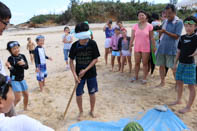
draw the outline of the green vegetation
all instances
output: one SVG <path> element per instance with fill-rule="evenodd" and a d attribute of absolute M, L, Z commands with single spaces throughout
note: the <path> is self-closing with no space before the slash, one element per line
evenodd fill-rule
<path fill-rule="evenodd" d="M 109 2 L 111 1 L 105 2 L 101 1 L 97 2 L 81 3 L 77 0 L 70 0 L 70 5 L 66 11 L 62 14 L 58 15 L 51 15 L 53 14 L 48 15 L 44 15 L 34 16 L 34 17 L 30 19 L 30 22 L 34 24 L 43 24 L 47 22 L 53 22 L 57 24 L 66 24 L 70 21 L 79 22 L 87 20 L 91 23 L 94 23 L 105 22 L 109 19 L 111 19 L 114 21 L 118 20 L 125 21 L 129 21 L 129 23 L 131 23 L 136 22 L 137 18 L 137 15 L 136 15 L 139 10 L 143 10 L 150 14 L 154 12 L 154 13 L 158 13 L 160 14 L 164 8 L 165 8 L 166 4 L 153 4 L 146 2 L 141 3 L 139 2 L 134 2 L 134 0 L 131 0 L 131 2 L 124 3 L 118 2 L 120 1 L 114 2 Z M 191 10 L 181 9 L 177 13 L 179 17 L 183 19 L 188 16 L 195 12 Z"/>
<path fill-rule="evenodd" d="M 35 16 L 30 19 L 31 22 L 35 24 L 41 24 L 45 23 L 49 21 L 54 22 L 56 22 L 56 19 L 60 16 L 58 15 L 54 15 L 50 14 L 48 15 L 41 15 Z"/>

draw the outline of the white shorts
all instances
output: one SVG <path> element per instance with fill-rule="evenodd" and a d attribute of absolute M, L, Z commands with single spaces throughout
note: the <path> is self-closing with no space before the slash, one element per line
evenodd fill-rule
<path fill-rule="evenodd" d="M 128 50 L 123 50 L 121 51 L 122 55 L 123 56 L 131 56 L 131 52 Z"/>
<path fill-rule="evenodd" d="M 105 43 L 105 48 L 110 48 L 111 38 L 106 38 Z"/>

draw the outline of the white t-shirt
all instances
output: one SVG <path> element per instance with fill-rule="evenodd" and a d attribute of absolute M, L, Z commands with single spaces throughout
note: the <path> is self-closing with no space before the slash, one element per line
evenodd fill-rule
<path fill-rule="evenodd" d="M 54 131 L 53 129 L 41 124 L 40 122 L 25 115 L 20 115 L 12 117 L 5 117 L 5 116 L 2 112 L 0 115 L 0 131 Z"/>
<path fill-rule="evenodd" d="M 66 36 L 65 33 L 62 37 L 63 41 L 65 38 L 67 41 L 71 41 L 72 37 L 72 35 L 70 34 Z M 70 43 L 64 43 L 64 49 L 70 49 L 72 44 Z"/>
<path fill-rule="evenodd" d="M 6 74 L 3 64 L 3 63 L 0 59 L 0 73 L 5 76 L 6 76 Z"/>
<path fill-rule="evenodd" d="M 46 57 L 45 53 L 44 48 L 38 48 L 39 55 L 40 59 L 40 63 L 42 64 L 46 64 Z"/>

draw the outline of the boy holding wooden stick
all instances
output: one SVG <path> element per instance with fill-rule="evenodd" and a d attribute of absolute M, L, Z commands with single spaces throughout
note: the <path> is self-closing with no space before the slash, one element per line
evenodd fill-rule
<path fill-rule="evenodd" d="M 81 24 L 76 25 L 75 30 L 75 34 L 74 36 L 79 40 L 74 43 L 73 44 L 71 48 L 69 56 L 70 58 L 70 67 L 73 74 L 74 78 L 78 85 L 76 91 L 77 99 L 76 97 L 78 107 L 79 109 L 79 115 L 78 120 L 81 120 L 83 117 L 82 98 L 84 91 L 83 89 L 86 82 L 87 82 L 88 92 L 89 90 L 90 102 L 91 109 L 90 112 L 90 116 L 94 118 L 95 118 L 94 111 L 94 110 L 96 99 L 95 93 L 98 91 L 97 79 L 96 78 L 97 74 L 96 69 L 95 63 L 96 64 L 100 55 L 97 45 L 95 41 L 90 39 L 91 33 L 90 33 L 88 24 L 84 23 L 79 23 Z M 74 67 L 74 60 L 76 60 L 76 64 Z M 76 66 L 76 70 L 75 68 Z"/>

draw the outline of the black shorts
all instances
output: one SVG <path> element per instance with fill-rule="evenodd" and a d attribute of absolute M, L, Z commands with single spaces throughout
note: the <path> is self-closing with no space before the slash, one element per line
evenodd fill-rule
<path fill-rule="evenodd" d="M 34 54 L 34 50 L 30 51 L 29 50 L 29 54 Z"/>

